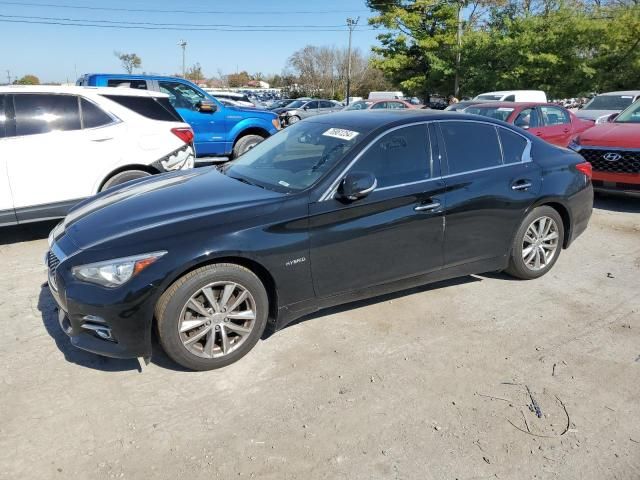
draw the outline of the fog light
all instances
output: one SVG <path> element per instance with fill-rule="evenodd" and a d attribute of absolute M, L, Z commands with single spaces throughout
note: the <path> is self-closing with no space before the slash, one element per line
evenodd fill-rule
<path fill-rule="evenodd" d="M 111 341 L 115 341 L 112 335 L 111 328 L 104 325 L 100 325 L 89 323 L 85 323 L 81 325 L 81 328 L 86 329 L 92 331 L 100 338 L 104 340 Z"/>

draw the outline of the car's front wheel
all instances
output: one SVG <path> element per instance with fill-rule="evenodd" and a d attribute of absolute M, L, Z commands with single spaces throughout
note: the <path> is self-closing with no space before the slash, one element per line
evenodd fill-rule
<path fill-rule="evenodd" d="M 246 135 L 239 139 L 234 146 L 232 154 L 234 159 L 240 156 L 248 151 L 264 140 L 263 136 L 257 135 Z"/>
<path fill-rule="evenodd" d="M 290 116 L 289 118 L 288 116 L 287 123 L 288 125 L 292 125 L 296 123 L 301 120 L 300 117 L 296 116 Z"/>
<path fill-rule="evenodd" d="M 509 264 L 506 272 L 515 277 L 522 279 L 534 279 L 540 277 L 549 271 L 558 259 L 564 240 L 564 229 L 562 219 L 556 210 L 548 206 L 536 207 L 525 217 L 516 235 L 512 246 Z"/>
<path fill-rule="evenodd" d="M 107 189 L 124 183 L 133 180 L 146 177 L 152 175 L 149 172 L 141 170 L 125 170 L 114 175 L 107 180 L 99 191 L 103 191 Z"/>
<path fill-rule="evenodd" d="M 166 353 L 179 364 L 192 370 L 208 370 L 223 367 L 238 360 L 252 349 L 264 331 L 268 316 L 268 296 L 262 283 L 254 273 L 238 264 L 211 264 L 192 271 L 175 282 L 159 299 L 155 312 L 160 342 Z"/>

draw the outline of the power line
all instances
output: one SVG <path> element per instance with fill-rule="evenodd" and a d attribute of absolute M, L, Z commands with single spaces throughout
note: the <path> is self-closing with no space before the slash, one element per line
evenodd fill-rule
<path fill-rule="evenodd" d="M 184 31 L 186 27 L 160 26 L 128 25 L 98 24 L 92 23 L 69 22 L 34 20 L 16 20 L 0 18 L 1 23 L 29 24 L 46 25 L 85 27 L 120 29 L 157 30 L 173 30 Z M 213 27 L 209 28 L 189 27 L 189 31 L 211 31 L 234 32 L 310 32 L 309 28 L 276 28 L 272 29 L 256 28 L 235 28 Z M 312 32 L 341 32 L 346 31 L 343 29 L 317 29 Z M 380 30 L 372 28 L 370 29 L 360 29 L 363 30 Z"/>
<path fill-rule="evenodd" d="M 336 14 L 336 10 L 305 10 L 289 11 L 285 10 L 275 11 L 246 11 L 204 10 L 188 10 L 178 9 L 174 10 L 160 9 L 127 8 L 121 7 L 101 7 L 81 5 L 58 4 L 52 3 L 34 3 L 14 1 L 0 1 L 0 4 L 34 7 L 44 7 L 101 11 L 135 12 L 148 13 L 172 13 L 195 14 L 228 14 L 247 15 L 248 13 L 254 15 L 278 15 L 301 14 Z M 341 10 L 340 13 L 353 12 L 363 12 L 367 10 Z"/>
<path fill-rule="evenodd" d="M 0 14 L 1 18 L 23 19 L 30 20 L 41 20 L 67 22 L 100 23 L 111 24 L 139 25 L 160 26 L 191 27 L 218 27 L 241 28 L 287 28 L 291 25 L 247 25 L 225 24 L 204 24 L 182 23 L 165 23 L 151 22 L 123 21 L 84 19 L 59 17 L 34 16 L 22 15 L 6 15 Z M 347 24 L 327 25 L 300 25 L 296 24 L 295 28 L 340 28 L 347 27 Z"/>

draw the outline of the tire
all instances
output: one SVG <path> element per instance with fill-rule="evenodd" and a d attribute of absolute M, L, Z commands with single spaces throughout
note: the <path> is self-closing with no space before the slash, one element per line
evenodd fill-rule
<path fill-rule="evenodd" d="M 107 180 L 99 191 L 103 191 L 107 189 L 121 184 L 129 181 L 149 176 L 152 174 L 142 170 L 127 170 L 114 175 Z"/>
<path fill-rule="evenodd" d="M 527 280 L 541 277 L 551 269 L 559 257 L 564 240 L 564 227 L 561 216 L 555 209 L 546 206 L 536 208 L 525 217 L 516 234 L 512 245 L 507 273 L 517 278 Z M 541 236 L 538 232 L 541 228 L 543 231 Z"/>
<path fill-rule="evenodd" d="M 234 146 L 232 154 L 234 159 L 240 156 L 264 140 L 263 136 L 257 135 L 245 135 L 238 140 Z"/>
<path fill-rule="evenodd" d="M 287 118 L 287 125 L 292 125 L 296 123 L 301 120 L 300 117 L 296 116 L 292 116 Z"/>
<path fill-rule="evenodd" d="M 221 263 L 201 267 L 180 278 L 160 297 L 155 310 L 159 340 L 167 355 L 177 363 L 189 369 L 201 371 L 220 368 L 235 362 L 241 358 L 253 348 L 263 333 L 267 323 L 269 308 L 268 296 L 263 284 L 253 272 L 237 264 Z M 225 298 L 227 288 L 234 289 Z M 240 318 L 227 318 L 226 315 L 232 316 Z M 239 301 L 238 307 L 232 308 Z"/>

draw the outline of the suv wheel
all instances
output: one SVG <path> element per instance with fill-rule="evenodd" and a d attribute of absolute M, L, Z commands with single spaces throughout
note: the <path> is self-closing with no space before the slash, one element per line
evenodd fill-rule
<path fill-rule="evenodd" d="M 540 277 L 549 271 L 558 259 L 564 240 L 564 229 L 562 219 L 556 210 L 546 205 L 535 209 L 526 216 L 517 232 L 512 246 L 509 264 L 506 272 L 515 277 L 522 279 L 534 279 Z"/>
<path fill-rule="evenodd" d="M 150 173 L 142 170 L 126 170 L 110 177 L 104 184 L 100 190 L 103 191 L 107 189 L 126 182 L 137 179 L 152 175 Z"/>
<path fill-rule="evenodd" d="M 251 350 L 264 331 L 268 316 L 268 296 L 262 283 L 252 271 L 235 264 L 215 264 L 196 269 L 176 281 L 160 298 L 155 311 L 160 342 L 166 353 L 179 364 L 192 370 L 207 370 L 219 368 L 235 362 Z"/>
<path fill-rule="evenodd" d="M 237 158 L 264 140 L 263 136 L 257 135 L 245 135 L 237 141 L 233 149 L 233 158 Z"/>

